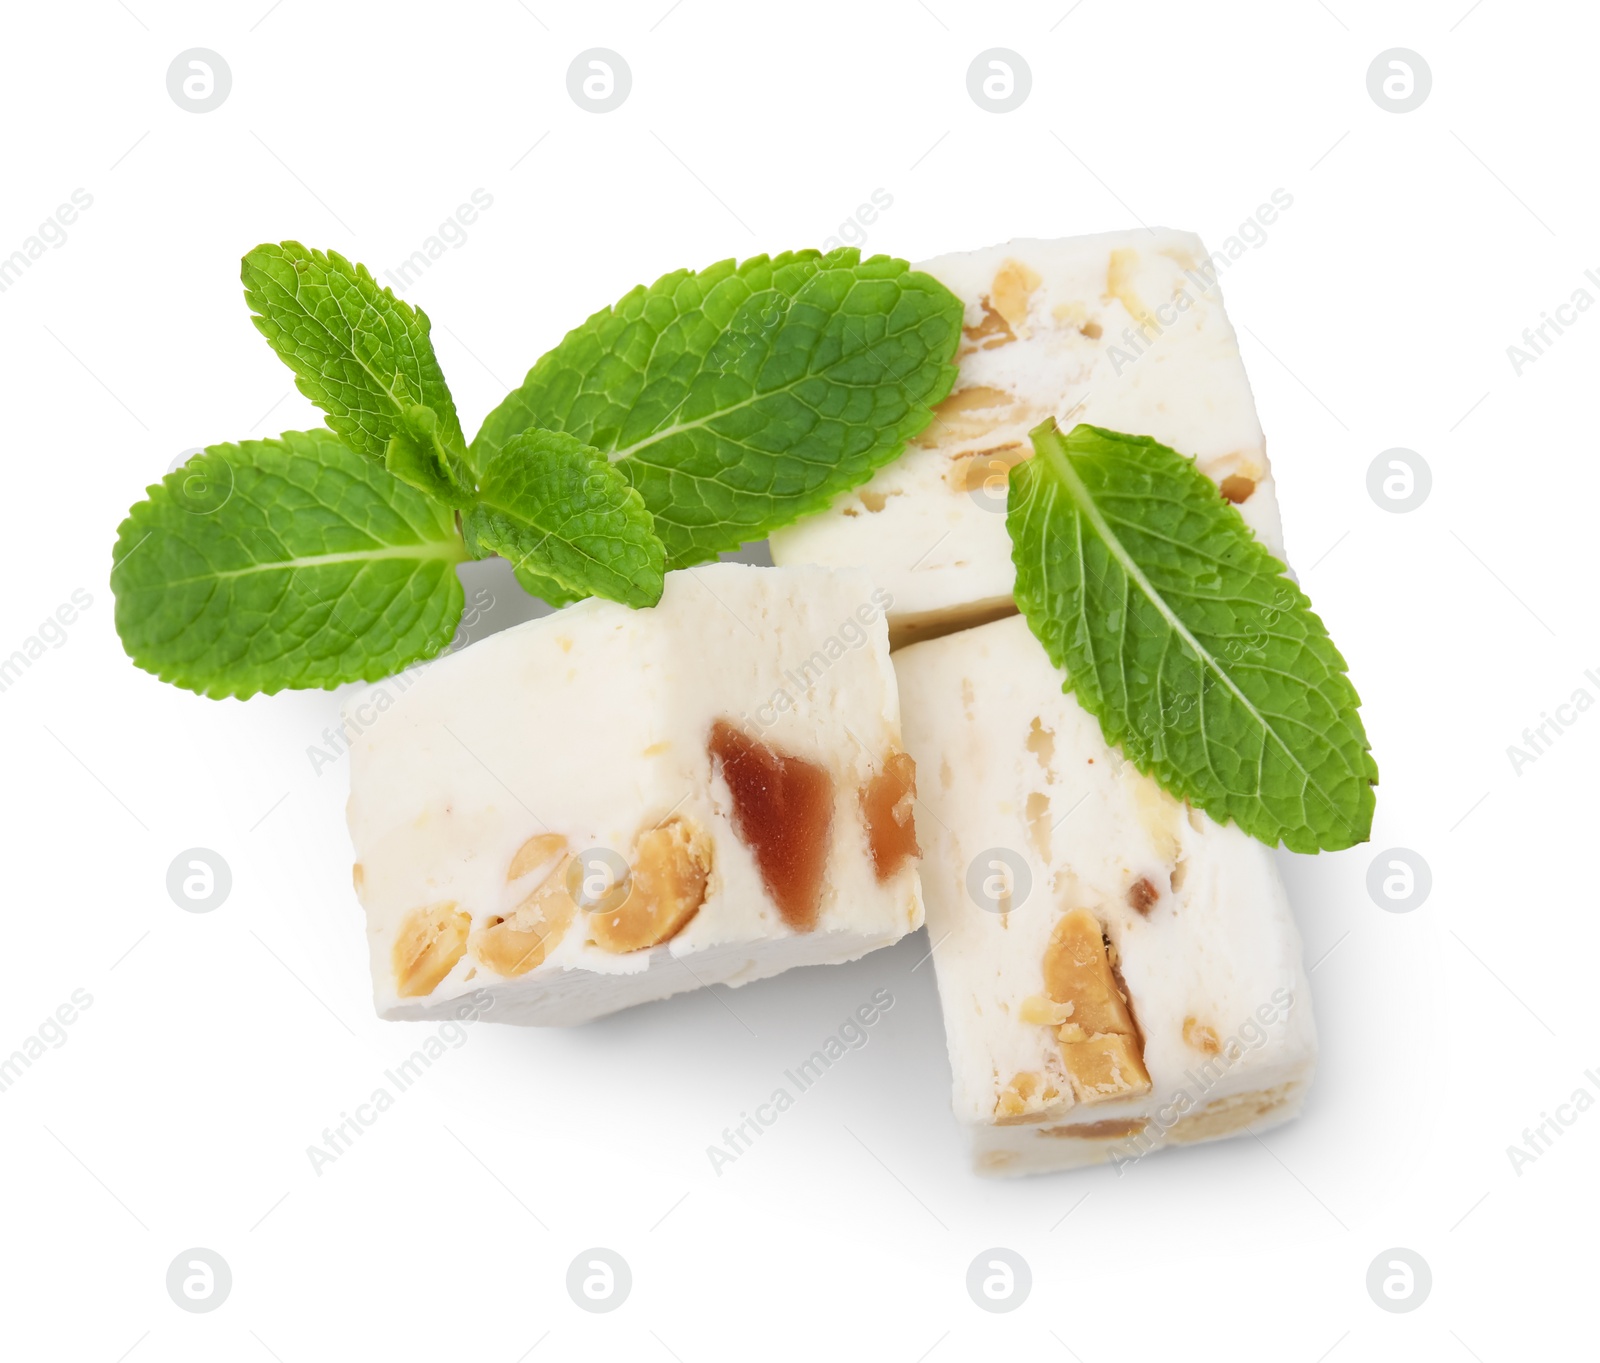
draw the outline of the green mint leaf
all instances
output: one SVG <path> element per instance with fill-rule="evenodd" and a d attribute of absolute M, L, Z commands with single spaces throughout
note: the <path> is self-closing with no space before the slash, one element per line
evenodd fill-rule
<path fill-rule="evenodd" d="M 301 392 L 327 414 L 327 424 L 357 451 L 384 462 L 395 475 L 456 507 L 469 506 L 471 482 L 466 459 L 466 446 L 452 398 L 431 345 L 429 318 L 379 285 L 365 267 L 290 241 L 257 246 L 243 258 L 241 275 L 254 323 L 292 371 Z"/>
<path fill-rule="evenodd" d="M 445 648 L 458 624 L 464 597 L 454 566 L 468 556 L 449 512 L 346 446 L 329 430 L 286 433 L 278 439 L 212 446 L 150 488 L 119 528 L 111 577 L 117 632 L 134 663 L 166 681 L 218 698 L 380 679 Z"/>
<path fill-rule="evenodd" d="M 451 475 L 441 469 L 434 451 L 425 444 L 405 434 L 397 434 L 390 439 L 383 458 L 384 467 L 397 478 L 455 509 L 464 510 L 472 505 L 473 497 L 457 484 Z"/>
<path fill-rule="evenodd" d="M 1035 456 L 1013 470 L 1008 503 L 1018 605 L 1081 705 L 1098 720 L 1106 739 L 1171 793 L 1267 843 L 1303 852 L 1347 848 L 1369 837 L 1377 775 L 1344 661 L 1306 597 L 1194 462 L 1152 439 L 1079 425 L 1064 437 L 1048 421 L 1032 432 Z"/>
<path fill-rule="evenodd" d="M 525 568 L 513 565 L 513 572 L 519 584 L 530 594 L 558 609 L 584 599 L 589 593 L 571 590 L 549 578 L 543 577 Z"/>
<path fill-rule="evenodd" d="M 702 272 L 676 271 L 597 313 L 538 361 L 518 388 L 490 414 L 472 445 L 473 461 L 480 472 L 514 435 L 533 427 L 562 431 L 610 456 L 653 513 L 672 568 L 702 562 L 823 507 L 898 455 L 954 384 L 963 305 L 937 281 L 888 256 L 862 260 L 847 247 L 824 256 L 813 250 L 718 264 Z"/>
<path fill-rule="evenodd" d="M 493 551 L 510 560 L 527 589 L 559 606 L 593 593 L 635 607 L 655 606 L 663 591 L 664 551 L 642 499 L 604 454 L 567 434 L 536 430 L 510 438 L 482 475 L 478 502 L 463 518 L 468 545 L 479 558 Z"/>

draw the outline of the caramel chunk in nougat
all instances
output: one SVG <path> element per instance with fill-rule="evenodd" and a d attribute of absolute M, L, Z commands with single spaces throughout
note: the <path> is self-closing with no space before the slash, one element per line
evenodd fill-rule
<path fill-rule="evenodd" d="M 910 860 L 919 856 L 913 810 L 916 793 L 915 764 L 906 752 L 894 751 L 888 754 L 881 767 L 861 789 L 860 798 L 875 874 L 880 883 L 889 880 Z"/>
<path fill-rule="evenodd" d="M 733 825 L 741 841 L 750 849 L 766 887 L 787 925 L 797 932 L 810 932 L 818 921 L 833 809 L 833 780 L 821 765 L 778 751 L 720 718 L 713 726 L 708 748 L 725 778 L 733 800 Z"/>
<path fill-rule="evenodd" d="M 1256 483 L 1254 479 L 1242 475 L 1232 474 L 1221 479 L 1219 489 L 1223 497 L 1229 502 L 1237 505 L 1247 501 L 1255 491 Z"/>
<path fill-rule="evenodd" d="M 1077 909 L 1064 914 L 1055 927 L 1043 961 L 1046 989 L 1053 1002 L 1072 1005 L 1071 1018 L 1060 1028 L 1060 1054 L 1079 1103 L 1092 1103 L 1148 1093 L 1152 1083 L 1143 1064 L 1140 1036 L 1110 960 L 1100 923 L 1088 910 Z"/>

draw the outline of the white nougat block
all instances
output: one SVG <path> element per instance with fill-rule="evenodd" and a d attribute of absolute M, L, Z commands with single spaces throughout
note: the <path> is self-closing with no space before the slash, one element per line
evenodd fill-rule
<path fill-rule="evenodd" d="M 385 1018 L 446 1016 L 463 994 L 487 993 L 489 1020 L 564 1025 L 711 983 L 742 984 L 799 965 L 847 961 L 895 941 L 923 922 L 915 859 L 908 854 L 911 798 L 890 777 L 908 777 L 884 618 L 886 599 L 864 572 L 717 564 L 669 574 L 660 605 L 641 611 L 594 599 L 516 627 L 352 697 L 345 710 L 353 740 L 349 813 L 358 893 L 367 915 L 376 1006 Z"/>
<path fill-rule="evenodd" d="M 1014 616 L 896 652 L 906 743 L 921 776 L 924 896 L 954 1079 L 954 1107 L 980 1173 L 1032 1173 L 1137 1156 L 1161 1147 L 1267 1128 L 1297 1113 L 1315 1065 L 1315 1033 L 1300 943 L 1271 849 L 1171 797 L 1106 745 L 1097 723 L 1072 698 L 1022 617 Z"/>
<path fill-rule="evenodd" d="M 895 645 L 1010 613 L 1014 576 L 1004 512 L 1009 468 L 1032 454 L 1027 431 L 1049 416 L 1065 430 L 1081 422 L 1156 439 L 1191 457 L 1235 503 L 1269 549 L 1281 556 L 1281 534 L 1263 436 L 1233 330 L 1223 308 L 1217 280 L 1227 260 L 1213 260 L 1195 235 L 1166 229 L 1138 230 L 1064 239 L 1015 241 L 979 251 L 946 255 L 918 266 L 948 286 L 966 305 L 956 387 L 905 454 L 826 509 L 770 536 L 774 563 L 865 567 L 892 594 L 891 635 Z"/>

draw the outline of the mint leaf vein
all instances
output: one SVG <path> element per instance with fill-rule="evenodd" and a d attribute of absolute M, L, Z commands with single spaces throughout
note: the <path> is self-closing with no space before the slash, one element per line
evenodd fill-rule
<path fill-rule="evenodd" d="M 148 490 L 119 529 L 111 576 L 118 633 L 133 662 L 165 680 L 212 697 L 271 693 L 286 687 L 330 687 L 349 680 L 377 680 L 443 649 L 455 632 L 464 600 L 454 565 L 468 557 L 450 513 L 345 445 L 329 430 L 286 433 L 278 439 L 212 446 Z"/>
<path fill-rule="evenodd" d="M 354 450 L 382 461 L 396 475 L 449 504 L 463 506 L 470 503 L 465 441 L 451 395 L 432 348 L 428 316 L 379 286 L 364 266 L 354 265 L 336 253 L 310 250 L 295 241 L 257 246 L 243 258 L 241 274 L 254 323 L 295 375 L 298 389 L 326 413 L 328 423 Z"/>
<path fill-rule="evenodd" d="M 1008 507 L 1019 606 L 1079 702 L 1098 719 L 1106 738 L 1168 790 L 1263 841 L 1301 851 L 1349 847 L 1369 836 L 1377 775 L 1344 661 L 1302 592 L 1192 461 L 1153 440 L 1080 425 L 1063 437 L 1049 421 L 1032 433 L 1036 456 L 1013 471 Z"/>
<path fill-rule="evenodd" d="M 511 561 L 523 586 L 548 600 L 553 585 L 559 603 L 593 593 L 635 607 L 654 606 L 663 591 L 664 551 L 642 499 L 601 452 L 565 434 L 533 430 L 510 439 L 483 475 L 478 502 L 463 519 L 467 541 L 475 553 L 497 552 Z"/>
<path fill-rule="evenodd" d="M 864 261 L 848 247 L 825 255 L 811 251 L 719 263 L 702 272 L 676 271 L 594 315 L 536 363 L 522 384 L 490 414 L 472 445 L 472 460 L 481 471 L 512 436 L 534 427 L 564 432 L 611 458 L 654 516 L 671 568 L 692 565 L 823 507 L 899 454 L 953 385 L 963 308 L 940 283 L 887 256 Z"/>

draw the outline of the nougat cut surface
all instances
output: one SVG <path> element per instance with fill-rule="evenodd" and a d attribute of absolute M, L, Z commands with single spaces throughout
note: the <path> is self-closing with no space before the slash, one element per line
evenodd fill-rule
<path fill-rule="evenodd" d="M 904 857 L 885 875 L 865 795 L 885 770 L 906 767 L 881 594 L 863 572 L 717 564 L 670 574 L 659 606 L 641 611 L 594 599 L 524 624 L 353 695 L 344 708 L 352 743 L 348 818 L 356 855 L 358 894 L 367 914 L 376 1006 L 385 1017 L 447 1016 L 464 995 L 488 995 L 487 1020 L 567 1024 L 713 982 L 744 983 L 796 965 L 850 960 L 921 926 L 922 911 L 915 857 Z"/>
<path fill-rule="evenodd" d="M 896 645 L 1010 613 L 1014 576 L 1004 515 L 1010 470 L 1032 454 L 1027 431 L 1049 416 L 1066 429 L 1080 422 L 1157 439 L 1197 461 L 1272 551 L 1281 555 L 1281 532 L 1262 430 L 1218 282 L 1228 267 L 1226 256 L 1211 256 L 1195 235 L 1161 228 L 1052 240 L 1018 240 L 983 250 L 947 255 L 919 265 L 954 291 L 966 307 L 956 386 L 906 453 L 824 511 L 771 535 L 773 562 L 867 567 L 892 597 L 891 636 Z"/>
<path fill-rule="evenodd" d="M 1263 1129 L 1296 1113 L 1315 1067 L 1316 1041 L 1300 941 L 1271 849 L 1169 796 L 1106 745 L 1095 720 L 1079 707 L 1020 616 L 902 648 L 895 656 L 907 748 L 922 774 L 923 890 L 954 1082 L 953 1105 L 980 1173 L 1030 1173 L 1140 1156 L 1165 1146 Z"/>

